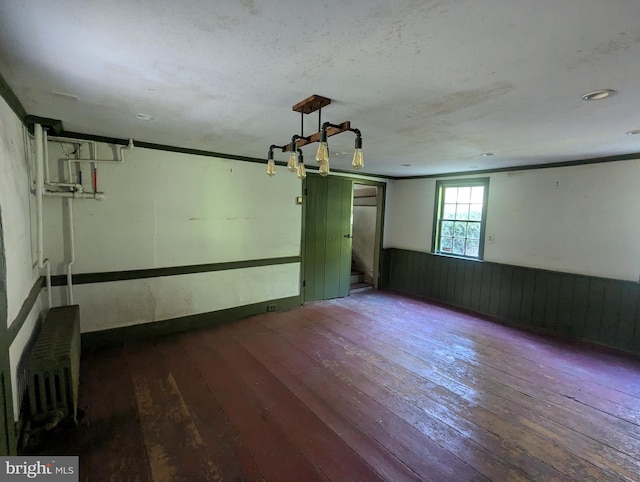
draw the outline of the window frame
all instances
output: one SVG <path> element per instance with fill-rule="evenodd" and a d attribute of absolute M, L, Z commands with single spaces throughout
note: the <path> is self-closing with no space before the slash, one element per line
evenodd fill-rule
<path fill-rule="evenodd" d="M 431 253 L 438 255 L 480 261 L 484 260 L 484 252 L 487 212 L 489 185 L 490 177 L 483 177 L 481 178 L 468 178 L 462 179 L 440 180 L 436 181 L 432 238 Z M 484 186 L 482 211 L 480 225 L 480 234 L 478 252 L 478 256 L 475 257 L 444 252 L 440 250 L 439 241 L 442 223 L 442 217 L 444 206 L 444 189 L 450 187 L 474 187 L 477 186 Z"/>

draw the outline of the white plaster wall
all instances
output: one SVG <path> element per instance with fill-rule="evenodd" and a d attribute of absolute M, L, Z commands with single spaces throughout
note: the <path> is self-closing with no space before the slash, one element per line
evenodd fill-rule
<path fill-rule="evenodd" d="M 35 222 L 35 197 L 30 194 L 28 167 L 25 152 L 25 143 L 22 124 L 4 100 L 0 98 L 0 206 L 2 217 L 6 258 L 7 279 L 8 325 L 13 322 L 39 274 L 34 268 L 36 263 L 35 248 L 36 227 Z"/>
<path fill-rule="evenodd" d="M 192 314 L 204 313 L 276 299 L 297 296 L 299 292 L 299 262 L 290 264 L 276 265 L 230 270 L 94 284 L 84 284 L 74 287 L 75 303 L 80 305 L 81 331 L 88 332 L 170 319 Z M 54 303 L 64 304 L 66 299 L 66 287 L 61 287 L 54 290 Z"/>
<path fill-rule="evenodd" d="M 433 206 L 435 191 L 435 181 L 431 179 L 411 179 L 409 180 L 395 180 L 388 191 L 387 198 L 385 224 L 386 239 L 385 247 L 393 247 L 417 251 L 430 252 L 431 248 L 431 235 L 433 219 Z"/>
<path fill-rule="evenodd" d="M 0 210 L 2 222 L 6 265 L 7 289 L 7 325 L 11 326 L 39 275 L 36 265 L 35 244 L 36 233 L 35 218 L 35 197 L 30 194 L 29 167 L 25 151 L 25 140 L 21 122 L 1 97 L 0 100 Z M 35 305 L 9 349 L 11 382 L 13 398 L 14 417 L 17 421 L 19 410 L 17 383 L 17 367 L 25 347 L 31 337 L 35 325 L 42 308 L 39 300 Z"/>
<path fill-rule="evenodd" d="M 640 223 L 636 221 L 640 197 L 640 160 L 492 174 L 490 180 L 487 220 L 487 234 L 493 235 L 495 242 L 485 244 L 485 260 L 523 266 L 626 280 L 638 281 L 640 274 Z M 430 252 L 436 179 L 395 181 L 394 201 L 387 213 L 387 221 L 392 239 L 389 246 Z"/>
<path fill-rule="evenodd" d="M 265 165 L 224 159 L 134 148 L 122 164 L 99 164 L 99 188 L 108 194 L 103 201 L 73 200 L 76 255 L 73 273 L 88 273 L 142 269 L 293 256 L 300 255 L 301 207 L 294 202 L 301 193 L 301 182 L 285 169 L 279 168 L 276 176 L 269 178 L 265 172 Z M 288 265 L 150 279 L 75 287 L 75 302 L 81 306 L 82 331 L 91 331 L 188 315 L 259 302 L 276 297 L 296 296 L 299 292 L 299 263 Z M 52 258 L 54 271 L 63 275 L 69 257 L 66 200 L 45 198 L 46 225 L 45 252 Z M 52 176 L 60 174 L 60 144 L 51 142 L 50 147 Z M 91 190 L 89 165 L 83 165 L 84 189 Z M 99 145 L 100 158 L 112 156 L 110 146 Z"/>

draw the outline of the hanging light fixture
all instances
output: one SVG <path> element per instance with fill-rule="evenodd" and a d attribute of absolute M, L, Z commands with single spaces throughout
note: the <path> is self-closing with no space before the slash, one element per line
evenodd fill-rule
<path fill-rule="evenodd" d="M 364 165 L 362 150 L 362 138 L 360 130 L 351 127 L 349 120 L 339 124 L 333 124 L 329 122 L 321 123 L 321 109 L 331 103 L 331 99 L 317 95 L 313 95 L 291 107 L 293 111 L 300 112 L 301 116 L 301 134 L 292 136 L 291 142 L 282 146 L 270 145 L 267 161 L 267 174 L 271 176 L 275 175 L 275 162 L 273 156 L 274 149 L 280 149 L 284 152 L 289 152 L 289 157 L 287 165 L 288 170 L 295 173 L 299 179 L 304 179 L 306 174 L 301 147 L 311 143 L 320 142 L 314 159 L 319 165 L 318 170 L 321 176 L 326 176 L 330 173 L 328 137 L 348 131 L 356 133 L 355 150 L 352 163 L 352 167 L 357 170 L 361 169 Z M 318 111 L 318 132 L 308 136 L 304 136 L 304 115 Z"/>

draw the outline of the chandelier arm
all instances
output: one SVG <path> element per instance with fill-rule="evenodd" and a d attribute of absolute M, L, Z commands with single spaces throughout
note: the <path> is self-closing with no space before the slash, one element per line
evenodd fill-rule
<path fill-rule="evenodd" d="M 322 124 L 322 128 L 321 131 L 326 131 L 328 128 L 343 129 L 343 125 L 339 124 L 334 124 L 330 122 L 324 122 L 326 123 Z M 344 129 L 347 130 L 352 130 L 350 129 Z"/>
<path fill-rule="evenodd" d="M 337 134 L 350 130 L 350 121 L 346 121 L 340 124 L 334 124 L 326 122 L 326 132 L 327 138 Z M 320 142 L 322 135 L 322 130 L 309 136 L 304 137 L 298 136 L 296 143 L 296 148 L 304 146 L 313 143 Z M 291 143 L 289 143 L 284 146 L 283 152 L 289 152 L 291 148 Z"/>

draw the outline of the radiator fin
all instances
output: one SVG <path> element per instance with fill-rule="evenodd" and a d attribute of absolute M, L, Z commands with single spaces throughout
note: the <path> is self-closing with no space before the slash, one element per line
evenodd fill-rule
<path fill-rule="evenodd" d="M 79 305 L 53 308 L 49 311 L 29 357 L 27 365 L 27 387 L 29 406 L 29 416 L 32 423 L 42 423 L 55 418 L 64 418 L 71 416 L 75 420 L 77 415 L 79 382 L 80 344 Z"/>

